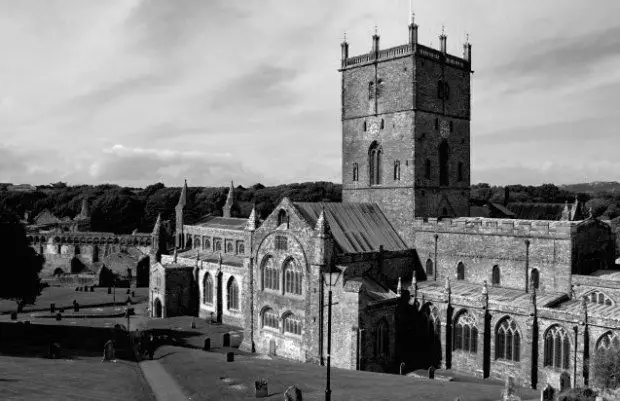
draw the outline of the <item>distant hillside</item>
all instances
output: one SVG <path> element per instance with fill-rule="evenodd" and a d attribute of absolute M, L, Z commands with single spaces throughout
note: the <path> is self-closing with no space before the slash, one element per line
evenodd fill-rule
<path fill-rule="evenodd" d="M 571 192 L 578 193 L 588 193 L 590 194 L 604 192 L 616 193 L 620 194 L 620 182 L 615 181 L 609 182 L 596 181 L 598 182 L 583 183 L 564 185 L 559 185 L 560 188 Z"/>

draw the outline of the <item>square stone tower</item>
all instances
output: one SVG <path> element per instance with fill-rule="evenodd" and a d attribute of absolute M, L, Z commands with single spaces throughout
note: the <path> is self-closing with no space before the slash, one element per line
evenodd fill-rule
<path fill-rule="evenodd" d="M 409 43 L 384 50 L 379 50 L 379 36 L 375 33 L 372 38 L 372 47 L 369 53 L 349 58 L 346 39 L 341 45 L 342 55 L 341 73 L 342 77 L 343 202 L 376 202 L 406 242 L 413 247 L 413 222 L 415 217 L 452 217 L 469 216 L 470 159 L 470 105 L 471 45 L 465 42 L 463 58 L 447 54 L 447 37 L 442 33 L 440 37 L 440 49 L 436 50 L 417 43 L 418 26 L 412 21 L 409 27 Z"/>

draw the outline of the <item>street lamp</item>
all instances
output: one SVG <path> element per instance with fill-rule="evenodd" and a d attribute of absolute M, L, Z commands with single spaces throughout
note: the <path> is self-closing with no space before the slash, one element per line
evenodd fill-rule
<path fill-rule="evenodd" d="M 332 283 L 332 276 L 334 272 L 330 266 L 329 275 L 328 305 L 328 322 L 327 345 L 327 363 L 326 380 L 325 397 L 325 401 L 330 401 L 331 399 L 331 335 L 332 306 L 339 303 L 333 304 L 332 301 L 332 288 L 335 283 Z M 335 271 L 338 273 L 338 270 Z M 336 280 L 338 280 L 338 276 Z"/>

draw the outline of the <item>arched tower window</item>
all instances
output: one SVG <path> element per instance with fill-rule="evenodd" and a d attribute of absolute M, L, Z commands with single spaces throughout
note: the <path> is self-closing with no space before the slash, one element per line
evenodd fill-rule
<path fill-rule="evenodd" d="M 424 176 L 426 179 L 430 179 L 431 177 L 431 163 L 430 159 L 426 159 L 425 161 L 424 172 Z"/>
<path fill-rule="evenodd" d="M 554 325 L 546 331 L 544 342 L 544 366 L 548 366 L 559 369 L 568 369 L 570 364 L 570 355 L 571 349 L 568 334 L 564 328 L 558 325 Z"/>
<path fill-rule="evenodd" d="M 213 303 L 213 279 L 211 275 L 207 272 L 204 276 L 203 281 L 203 303 L 205 304 L 209 304 Z"/>
<path fill-rule="evenodd" d="M 279 290 L 279 271 L 276 266 L 271 256 L 266 256 L 262 263 L 261 267 L 262 273 L 263 289 Z"/>
<path fill-rule="evenodd" d="M 369 100 L 374 99 L 375 95 L 375 91 L 374 82 L 370 81 L 368 85 L 368 98 Z"/>
<path fill-rule="evenodd" d="M 363 127 L 362 127 L 364 132 L 368 131 L 367 130 L 367 124 L 365 120 L 363 123 Z"/>
<path fill-rule="evenodd" d="M 494 265 L 492 269 L 492 285 L 499 285 L 500 283 L 500 269 L 498 265 Z"/>
<path fill-rule="evenodd" d="M 426 274 L 427 276 L 431 276 L 435 273 L 432 272 L 434 271 L 433 267 L 433 263 L 431 259 L 429 257 L 426 262 Z"/>
<path fill-rule="evenodd" d="M 234 277 L 231 277 L 228 282 L 227 287 L 227 292 L 228 296 L 227 301 L 227 306 L 228 310 L 239 310 L 239 290 L 237 282 Z"/>
<path fill-rule="evenodd" d="M 274 311 L 274 310 L 270 308 L 266 308 L 263 312 L 262 317 L 262 327 L 268 327 L 276 329 L 280 328 L 279 327 L 279 320 L 278 316 Z"/>
<path fill-rule="evenodd" d="M 370 185 L 377 185 L 381 183 L 381 162 L 382 150 L 379 144 L 375 140 L 371 145 L 369 149 L 369 177 Z"/>
<path fill-rule="evenodd" d="M 497 327 L 495 343 L 496 359 L 504 359 L 518 362 L 520 359 L 520 334 L 516 322 L 508 316 L 501 321 Z"/>
<path fill-rule="evenodd" d="M 226 252 L 229 253 L 234 253 L 234 247 L 232 242 L 228 242 L 227 245 Z"/>
<path fill-rule="evenodd" d="M 441 142 L 439 149 L 439 176 L 440 182 L 438 183 L 442 186 L 446 186 L 449 185 L 449 147 L 446 140 Z"/>
<path fill-rule="evenodd" d="M 540 288 L 539 287 L 539 270 L 537 269 L 532 269 L 530 276 L 531 286 L 536 289 Z"/>
<path fill-rule="evenodd" d="M 461 262 L 459 262 L 457 266 L 457 280 L 464 280 L 465 278 L 465 267 L 463 263 Z"/>
<path fill-rule="evenodd" d="M 358 163 L 353 163 L 353 167 L 352 178 L 353 181 L 358 181 L 359 177 Z"/>
<path fill-rule="evenodd" d="M 278 213 L 278 221 L 277 225 L 279 226 L 287 222 L 287 214 L 285 210 L 281 209 Z"/>
<path fill-rule="evenodd" d="M 375 345 L 375 356 L 387 356 L 389 351 L 389 329 L 387 321 L 386 322 L 383 318 L 379 323 L 376 330 Z"/>
<path fill-rule="evenodd" d="M 284 277 L 284 287 L 285 293 L 288 293 L 298 295 L 302 295 L 302 271 L 300 266 L 293 259 L 289 259 L 285 262 L 283 271 Z"/>
<path fill-rule="evenodd" d="M 398 160 L 394 161 L 394 180 L 400 180 L 400 162 L 401 161 Z"/>
<path fill-rule="evenodd" d="M 283 329 L 285 333 L 289 333 L 299 335 L 301 335 L 302 325 L 301 320 L 292 313 L 287 313 L 283 318 Z"/>
<path fill-rule="evenodd" d="M 463 172 L 463 162 L 459 162 L 458 164 L 457 173 L 457 179 L 459 182 L 463 181 L 464 177 Z"/>
<path fill-rule="evenodd" d="M 472 315 L 467 312 L 463 312 L 457 317 L 454 329 L 454 339 L 453 350 L 460 350 L 472 353 L 477 353 L 478 331 L 476 321 L 473 315 Z"/>
<path fill-rule="evenodd" d="M 380 125 L 380 129 L 384 129 L 385 127 L 385 123 L 384 119 L 381 119 Z"/>

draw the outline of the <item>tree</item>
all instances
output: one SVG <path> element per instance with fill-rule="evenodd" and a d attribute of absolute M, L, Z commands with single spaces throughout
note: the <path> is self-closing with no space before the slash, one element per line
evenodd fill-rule
<path fill-rule="evenodd" d="M 39 274 L 42 269 L 44 260 L 42 256 L 38 255 L 27 243 L 25 230 L 16 214 L 0 207 L 0 253 L 3 257 L 0 269 L 2 276 L 0 280 L 0 298 L 14 300 L 19 307 L 28 304 L 33 304 L 41 291 L 41 285 Z"/>
<path fill-rule="evenodd" d="M 607 389 L 612 390 L 620 387 L 620 354 L 615 346 L 607 349 L 598 349 L 594 357 L 593 365 L 594 381 L 597 386 L 603 389 Z"/>

